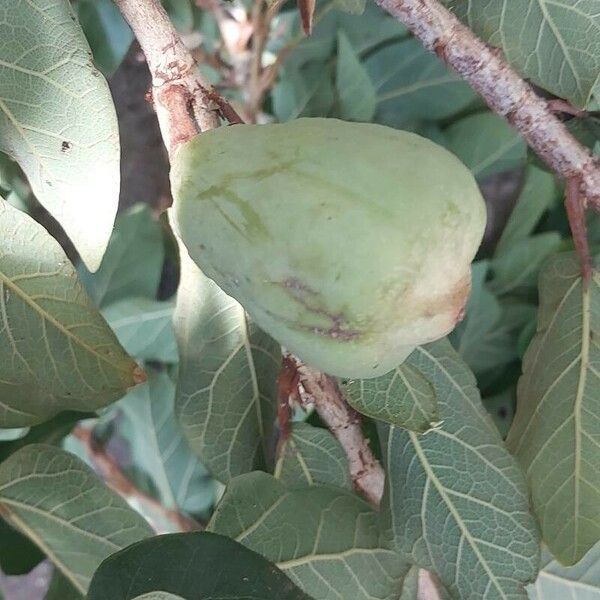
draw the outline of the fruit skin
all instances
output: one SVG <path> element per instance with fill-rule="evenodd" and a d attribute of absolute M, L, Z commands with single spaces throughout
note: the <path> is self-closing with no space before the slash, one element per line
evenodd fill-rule
<path fill-rule="evenodd" d="M 350 123 L 332 119 L 312 118 L 271 125 L 238 125 L 202 133 L 180 147 L 173 160 L 171 178 L 174 201 L 170 220 L 195 263 L 227 293 L 237 299 L 262 328 L 307 364 L 333 375 L 350 378 L 374 378 L 396 367 L 419 345 L 445 336 L 461 317 L 470 289 L 470 266 L 485 229 L 485 206 L 473 176 L 450 152 L 420 136 L 378 125 Z"/>

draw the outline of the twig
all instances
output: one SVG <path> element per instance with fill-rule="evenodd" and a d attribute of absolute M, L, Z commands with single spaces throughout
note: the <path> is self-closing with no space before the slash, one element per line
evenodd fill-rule
<path fill-rule="evenodd" d="M 350 472 L 355 489 L 374 506 L 378 507 L 383 495 L 384 483 L 384 471 L 372 452 L 362 431 L 360 415 L 347 404 L 335 379 L 311 368 L 295 359 L 296 365 L 302 386 L 313 402 L 316 410 L 321 418 L 335 436 L 344 450 L 348 459 Z"/>
<path fill-rule="evenodd" d="M 567 180 L 576 177 L 581 187 L 581 195 L 586 202 L 600 211 L 600 161 L 571 135 L 564 125 L 549 108 L 547 102 L 538 96 L 530 85 L 523 80 L 507 63 L 500 51 L 491 48 L 480 40 L 449 11 L 436 0 L 374 0 L 383 8 L 407 26 L 426 48 L 434 52 L 447 63 L 480 94 L 494 111 L 508 120 L 552 170 Z"/>
<path fill-rule="evenodd" d="M 126 498 L 133 498 L 159 514 L 166 520 L 174 525 L 177 530 L 183 532 L 196 531 L 202 529 L 201 524 L 178 511 L 167 508 L 154 498 L 137 488 L 123 473 L 119 464 L 97 441 L 94 437 L 92 429 L 79 425 L 73 430 L 73 435 L 82 442 L 93 464 L 109 486 L 120 495 Z"/>
<path fill-rule="evenodd" d="M 220 123 L 219 117 L 220 107 L 215 100 L 217 93 L 199 72 L 195 61 L 171 23 L 167 14 L 159 0 L 114 0 L 134 32 L 146 57 L 152 77 L 153 97 L 164 141 L 170 153 L 180 144 L 200 132 L 218 127 Z"/>

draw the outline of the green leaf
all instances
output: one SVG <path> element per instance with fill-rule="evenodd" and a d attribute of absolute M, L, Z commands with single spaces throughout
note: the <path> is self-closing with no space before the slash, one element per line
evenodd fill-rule
<path fill-rule="evenodd" d="M 267 448 L 271 439 L 275 415 L 276 382 L 281 362 L 279 345 L 249 321 L 242 307 L 202 273 L 182 248 L 181 253 L 181 277 L 174 322 L 180 357 L 180 365 L 175 404 L 176 415 L 192 448 L 215 477 L 225 483 L 237 475 L 266 465 Z"/>
<path fill-rule="evenodd" d="M 104 307 L 124 298 L 141 296 L 155 299 L 159 285 L 165 254 L 161 226 L 153 216 L 151 208 L 146 205 L 138 204 L 117 218 L 114 232 L 101 265 L 96 273 L 91 274 L 83 268 L 80 269 L 80 276 L 89 293 L 98 306 Z"/>
<path fill-rule="evenodd" d="M 155 484 L 161 503 L 169 509 L 180 509 L 191 514 L 203 514 L 213 505 L 215 494 L 214 485 L 206 470 L 191 451 L 174 416 L 174 405 L 175 385 L 166 373 L 149 370 L 147 382 L 137 388 L 115 406 L 123 411 L 126 422 L 119 425 L 119 434 L 128 440 L 131 450 L 134 464 L 145 471 Z"/>
<path fill-rule="evenodd" d="M 402 24 L 380 8 L 374 3 L 367 3 L 364 12 L 361 16 L 344 13 L 334 13 L 338 30 L 342 30 L 357 53 L 362 55 L 382 44 L 393 40 L 397 41 L 408 36 L 408 31 Z M 354 0 L 350 0 L 353 4 Z"/>
<path fill-rule="evenodd" d="M 93 573 L 104 558 L 132 543 L 153 534 L 143 518 L 129 508 L 123 499 L 107 488 L 85 464 L 74 456 L 55 447 L 35 444 L 24 447 L 0 465 L 0 514 L 39 546 L 79 591 L 85 592 Z"/>
<path fill-rule="evenodd" d="M 11 442 L 0 443 L 0 463 L 19 449 L 29 444 L 38 443 L 59 445 L 66 436 L 71 432 L 78 421 L 93 417 L 95 413 L 87 413 L 71 411 L 65 411 L 45 422 L 30 428 L 28 433 L 23 437 Z"/>
<path fill-rule="evenodd" d="M 295 489 L 315 485 L 329 485 L 351 490 L 352 484 L 347 458 L 342 448 L 333 435 L 326 429 L 315 427 L 305 423 L 294 423 L 291 436 L 284 444 L 280 451 L 280 457 L 275 468 L 275 476 L 290 489 Z"/>
<path fill-rule="evenodd" d="M 564 567 L 554 560 L 548 551 L 544 550 L 542 554 L 542 568 L 535 583 L 528 588 L 530 600 L 600 600 L 600 546 L 596 546 L 574 567 Z"/>
<path fill-rule="evenodd" d="M 62 410 L 96 410 L 118 399 L 134 384 L 134 372 L 138 367 L 126 354 L 105 322 L 87 297 L 70 262 L 57 242 L 38 224 L 28 216 L 0 200 L 0 347 L 0 427 L 17 427 L 35 424 L 52 417 Z"/>
<path fill-rule="evenodd" d="M 119 200 L 119 144 L 116 114 L 106 82 L 92 64 L 90 49 L 72 11 L 69 0 L 15 0 L 5 7 L 0 25 L 0 149 L 17 160 L 25 172 L 37 198 L 60 223 L 75 245 L 89 269 L 97 270 L 111 233 Z"/>
<path fill-rule="evenodd" d="M 114 3 L 110 0 L 79 0 L 76 6 L 80 24 L 91 47 L 96 65 L 107 75 L 112 74 L 122 62 L 133 40 L 133 34 Z"/>
<path fill-rule="evenodd" d="M 421 372 L 410 365 L 402 364 L 387 374 L 377 378 L 348 381 L 343 387 L 346 392 L 348 402 L 359 412 L 373 418 L 418 432 L 425 432 L 439 425 L 439 416 L 436 397 L 434 388 Z"/>
<path fill-rule="evenodd" d="M 17 440 L 25 436 L 29 430 L 28 426 L 23 428 L 5 429 L 0 429 L 0 442 L 8 442 Z"/>
<path fill-rule="evenodd" d="M 552 231 L 515 241 L 511 247 L 504 250 L 502 254 L 491 263 L 494 271 L 494 280 L 491 286 L 495 293 L 502 294 L 526 291 L 536 287 L 540 269 L 549 256 L 559 251 L 562 245 L 562 239 L 559 233 Z"/>
<path fill-rule="evenodd" d="M 341 489 L 315 486 L 291 491 L 276 479 L 266 473 L 254 472 L 237 477 L 231 481 L 208 526 L 208 530 L 228 536 L 261 554 L 274 563 L 315 600 L 327 600 L 331 598 L 353 598 L 357 600 L 395 600 L 399 595 L 403 579 L 408 567 L 396 553 L 380 547 L 376 513 L 361 499 Z"/>
<path fill-rule="evenodd" d="M 362 121 L 370 121 L 375 113 L 376 103 L 375 90 L 365 69 L 345 34 L 341 30 L 338 34 L 338 47 L 336 81 L 336 88 L 338 97 L 340 117 L 347 120 Z"/>
<path fill-rule="evenodd" d="M 522 138 L 501 117 L 490 112 L 483 112 L 466 117 L 456 122 L 445 130 L 448 142 L 448 149 L 454 153 L 472 172 L 475 177 L 482 179 L 496 173 L 512 169 L 524 163 L 526 156 L 526 145 Z"/>
<path fill-rule="evenodd" d="M 356 15 L 362 15 L 365 9 L 366 4 L 366 0 L 334 0 L 336 8 L 342 11 Z"/>
<path fill-rule="evenodd" d="M 157 591 L 159 592 L 152 592 L 145 594 L 136 597 L 136 600 L 185 600 L 181 596 L 177 596 L 173 594 L 167 592 L 163 592 Z"/>
<path fill-rule="evenodd" d="M 445 0 L 459 17 L 467 23 L 481 37 L 492 45 L 501 47 L 509 60 L 527 78 L 558 96 L 566 98 L 576 105 L 583 108 L 591 101 L 591 94 L 600 81 L 600 55 L 597 44 L 600 33 L 600 14 L 596 1 L 566 0 L 488 0 L 484 2 L 473 2 L 469 0 Z"/>
<path fill-rule="evenodd" d="M 194 18 L 192 6 L 189 0 L 162 0 L 162 2 L 173 23 L 177 29 L 183 32 L 189 32 L 193 29 L 194 23 Z"/>
<path fill-rule="evenodd" d="M 196 598 L 206 600 L 311 600 L 278 569 L 261 556 L 230 539 L 212 533 L 195 532 L 189 533 L 163 535 L 135 544 L 105 560 L 94 576 L 87 600 L 129 600 L 141 596 L 145 598 L 173 598 L 173 596 L 154 596 L 149 593 L 160 591 L 186 598 Z"/>
<path fill-rule="evenodd" d="M 514 416 L 515 390 L 511 388 L 493 396 L 482 399 L 484 406 L 492 418 L 502 437 L 506 437 L 510 428 Z"/>
<path fill-rule="evenodd" d="M 446 118 L 463 110 L 476 98 L 475 94 L 468 85 L 446 67 L 436 56 L 425 50 L 417 39 L 408 39 L 399 43 L 386 46 L 370 55 L 364 63 L 377 94 L 377 121 L 393 126 L 401 126 L 413 119 L 421 118 L 430 120 Z"/>
<path fill-rule="evenodd" d="M 130 297 L 109 305 L 101 312 L 127 353 L 139 360 L 175 363 L 179 360 L 172 320 L 175 305 L 173 301 L 162 302 L 143 297 Z"/>
<path fill-rule="evenodd" d="M 473 265 L 472 274 L 472 291 L 466 309 L 465 317 L 452 333 L 450 339 L 461 357 L 477 375 L 481 375 L 491 370 L 496 370 L 516 359 L 515 342 L 508 327 L 504 326 L 502 322 L 502 308 L 497 298 L 488 288 L 485 282 L 488 270 L 488 261 L 481 261 Z"/>
<path fill-rule="evenodd" d="M 26 537 L 17 530 L 9 525 L 5 520 L 0 518 L 0 569 L 6 575 L 23 575 L 28 573 L 38 564 L 44 559 L 44 554 Z"/>
<path fill-rule="evenodd" d="M 516 417 L 507 442 L 526 471 L 534 509 L 541 524 L 543 539 L 560 562 L 567 565 L 575 564 L 600 538 L 600 468 L 597 460 L 600 443 L 600 374 L 596 369 L 600 356 L 598 337 L 600 333 L 600 275 L 595 271 L 587 291 L 582 285 L 578 260 L 574 254 L 561 254 L 551 259 L 540 274 L 540 307 L 537 332 L 527 351 L 523 363 L 523 375 L 518 384 Z"/>
<path fill-rule="evenodd" d="M 382 509 L 383 523 L 394 547 L 415 564 L 436 573 L 452 595 L 458 598 L 512 599 L 525 598 L 524 584 L 536 578 L 539 557 L 537 526 L 528 511 L 528 494 L 523 477 L 515 461 L 507 451 L 489 416 L 482 407 L 472 374 L 445 339 L 416 349 L 407 362 L 421 371 L 436 388 L 442 426 L 422 435 L 381 424 L 380 435 L 388 478 Z"/>
<path fill-rule="evenodd" d="M 534 166 L 527 167 L 525 183 L 518 200 L 503 231 L 495 250 L 495 258 L 499 257 L 510 251 L 517 243 L 525 239 L 531 234 L 545 212 L 553 206 L 557 195 L 557 188 L 554 175 Z"/>
<path fill-rule="evenodd" d="M 45 600 L 84 600 L 83 596 L 63 574 L 58 569 L 54 569 L 48 590 L 45 597 Z"/>
<path fill-rule="evenodd" d="M 320 116 L 328 114 L 333 104 L 334 100 L 330 69 L 326 63 L 313 62 L 298 69 L 292 67 L 286 70 L 273 90 L 272 95 L 274 113 L 278 120 L 282 122 L 291 120 L 303 116 Z"/>

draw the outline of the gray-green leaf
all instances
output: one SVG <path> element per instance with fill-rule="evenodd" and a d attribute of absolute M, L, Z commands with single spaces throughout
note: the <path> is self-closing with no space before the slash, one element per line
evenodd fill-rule
<path fill-rule="evenodd" d="M 191 514 L 202 514 L 213 505 L 215 493 L 214 484 L 207 471 L 192 452 L 174 416 L 174 405 L 175 385 L 166 373 L 149 370 L 147 382 L 134 390 L 116 406 L 124 412 L 125 421 L 120 423 L 119 434 L 129 441 L 134 465 L 144 470 L 153 481 L 159 494 L 161 503 L 171 509 L 180 509 Z"/>
<path fill-rule="evenodd" d="M 21 449 L 0 465 L 0 514 L 37 544 L 80 592 L 85 593 L 94 572 L 106 557 L 136 541 L 152 535 L 152 531 L 143 518 L 129 508 L 124 500 L 105 486 L 89 467 L 73 455 L 51 446 L 32 444 Z"/>
<path fill-rule="evenodd" d="M 348 402 L 359 412 L 373 418 L 418 432 L 425 432 L 439 425 L 439 415 L 434 387 L 420 371 L 412 366 L 404 363 L 385 375 L 377 378 L 357 380 L 351 380 L 342 385 L 347 395 Z"/>
<path fill-rule="evenodd" d="M 484 2 L 473 2 L 469 0 L 445 0 L 459 17 L 467 23 L 478 35 L 491 44 L 502 48 L 508 59 L 515 66 L 529 79 L 560 97 L 567 98 L 577 106 L 585 107 L 591 102 L 594 89 L 600 85 L 600 54 L 598 50 L 598 40 L 600 36 L 600 14 L 596 0 L 488 0 Z"/>
<path fill-rule="evenodd" d="M 495 258 L 499 257 L 508 251 L 518 242 L 528 237 L 532 232 L 542 216 L 553 205 L 557 195 L 557 188 L 554 176 L 546 171 L 531 165 L 527 167 L 525 183 L 518 200 L 503 231 L 495 250 Z"/>
<path fill-rule="evenodd" d="M 273 428 L 277 378 L 281 362 L 279 345 L 249 321 L 242 307 L 218 288 L 214 282 L 206 277 L 190 259 L 186 250 L 181 247 L 181 278 L 174 321 L 180 356 L 180 365 L 175 404 L 177 417 L 192 448 L 215 477 L 224 483 L 237 475 L 264 466 Z"/>
<path fill-rule="evenodd" d="M 108 306 L 101 312 L 127 352 L 138 360 L 155 361 L 166 363 L 176 363 L 178 359 L 177 347 L 173 327 L 173 313 L 175 305 L 173 301 L 159 301 L 144 297 L 131 297 L 122 300 Z"/>
<path fill-rule="evenodd" d="M 598 460 L 600 444 L 600 349 L 598 342 L 600 331 L 600 275 L 595 271 L 588 289 L 583 288 L 578 259 L 571 253 L 554 256 L 544 268 L 540 276 L 540 307 L 537 332 L 528 349 L 523 362 L 523 375 L 518 384 L 516 417 L 507 441 L 526 471 L 534 509 L 541 525 L 543 538 L 554 555 L 565 565 L 575 564 L 600 538 L 600 467 Z"/>
<path fill-rule="evenodd" d="M 127 356 L 115 337 L 84 291 L 71 264 L 59 244 L 37 222 L 0 199 L 0 356 L 0 427 L 15 427 L 31 425 L 50 418 L 62 410 L 95 410 L 117 400 L 134 384 L 135 363 Z"/>
<path fill-rule="evenodd" d="M 554 559 L 546 549 L 542 551 L 542 568 L 535 583 L 528 587 L 529 596 L 531 600 L 600 600 L 600 544 L 591 550 L 578 564 L 572 567 L 564 567 Z"/>
<path fill-rule="evenodd" d="M 0 22 L 0 149 L 15 158 L 24 170 L 38 199 L 61 224 L 75 245 L 87 266 L 93 271 L 98 268 L 111 233 L 119 200 L 119 144 L 116 114 L 106 82 L 91 62 L 91 53 L 68 0 L 14 0 L 4 5 Z"/>
<path fill-rule="evenodd" d="M 338 48 L 336 82 L 336 86 L 338 97 L 340 118 L 357 121 L 371 121 L 375 112 L 376 104 L 375 89 L 363 65 L 360 61 L 355 50 L 344 33 L 341 30 L 338 34 Z"/>
<path fill-rule="evenodd" d="M 380 547 L 376 513 L 363 501 L 350 493 L 334 488 L 314 486 L 292 491 L 267 473 L 255 472 L 237 477 L 230 482 L 224 496 L 208 526 L 209 530 L 232 538 L 264 556 L 273 562 L 308 594 L 316 600 L 395 600 L 399 595 L 403 579 L 408 567 L 396 553 Z"/>
<path fill-rule="evenodd" d="M 80 276 L 89 293 L 98 306 L 106 306 L 125 298 L 142 296 L 154 299 L 158 290 L 164 259 L 164 247 L 161 226 L 153 216 L 149 206 L 138 204 L 117 218 L 115 228 L 101 265 L 97 272 L 92 274 L 81 268 Z"/>
<path fill-rule="evenodd" d="M 365 62 L 365 67 L 372 81 L 377 94 L 377 121 L 393 126 L 400 126 L 413 119 L 439 119 L 448 117 L 467 107 L 476 97 L 470 87 L 455 74 L 450 71 L 439 58 L 424 49 L 419 40 L 409 39 L 396 44 L 388 45 L 370 55 Z"/>
<path fill-rule="evenodd" d="M 489 416 L 482 407 L 472 374 L 445 339 L 416 349 L 407 361 L 424 373 L 436 389 L 442 427 L 422 435 L 385 425 L 379 426 L 388 480 L 382 508 L 384 525 L 394 547 L 419 566 L 434 571 L 454 597 L 513 600 L 527 598 L 523 586 L 535 578 L 539 560 L 538 537 L 535 523 L 528 510 L 528 496 L 524 480 L 516 462 L 509 454 Z"/>
<path fill-rule="evenodd" d="M 181 597 L 190 600 L 311 600 L 306 595 L 272 564 L 256 553 L 226 537 L 205 532 L 162 535 L 137 543 L 105 560 L 93 577 L 87 600 L 170 600 Z"/>
<path fill-rule="evenodd" d="M 342 448 L 336 439 L 328 430 L 312 426 L 306 423 L 294 423 L 292 433 L 281 449 L 275 472 L 275 476 L 290 489 L 295 489 L 315 485 L 329 485 L 351 490 L 352 484 L 347 458 Z"/>
<path fill-rule="evenodd" d="M 494 272 L 494 278 L 491 287 L 498 294 L 505 294 L 509 292 L 526 292 L 535 289 L 542 265 L 549 256 L 559 251 L 562 245 L 562 239 L 559 233 L 555 231 L 550 231 L 516 241 L 511 247 L 504 250 L 502 254 L 493 260 L 492 265 Z"/>
<path fill-rule="evenodd" d="M 445 130 L 449 148 L 470 169 L 475 177 L 482 179 L 495 173 L 512 169 L 524 163 L 526 156 L 526 145 L 523 139 L 499 116 L 489 111 L 468 116 L 456 122 Z"/>

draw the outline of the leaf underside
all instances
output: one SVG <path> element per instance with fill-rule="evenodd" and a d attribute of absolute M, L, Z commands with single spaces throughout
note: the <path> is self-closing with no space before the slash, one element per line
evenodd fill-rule
<path fill-rule="evenodd" d="M 600 464 L 598 460 L 600 448 L 600 347 L 597 342 L 600 331 L 600 275 L 595 271 L 587 291 L 582 285 L 578 260 L 573 254 L 561 254 L 550 260 L 540 275 L 540 308 L 537 332 L 524 357 L 523 372 L 517 391 L 517 411 L 507 442 L 525 469 L 531 492 L 534 510 L 538 516 L 544 540 L 558 560 L 565 564 L 575 564 L 600 538 Z"/>

